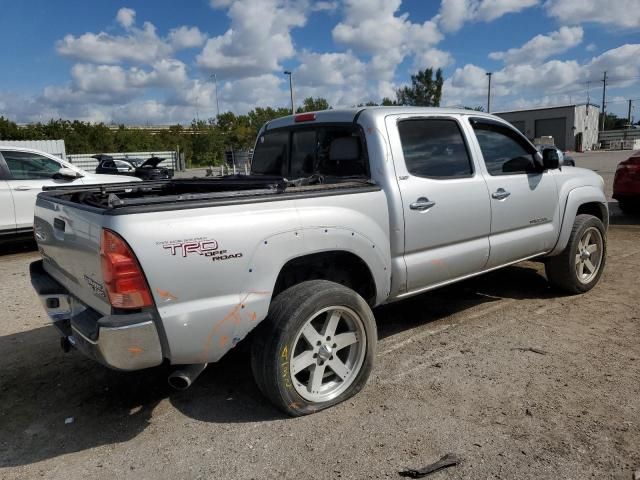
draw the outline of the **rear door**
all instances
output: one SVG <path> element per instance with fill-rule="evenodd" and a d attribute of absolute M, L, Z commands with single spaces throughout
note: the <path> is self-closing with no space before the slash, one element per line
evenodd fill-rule
<path fill-rule="evenodd" d="M 456 117 L 400 116 L 388 116 L 386 122 L 403 205 L 405 240 L 405 260 L 407 268 L 407 292 L 416 291 L 480 271 L 485 267 L 489 254 L 490 208 L 487 186 L 482 173 L 476 169 L 463 132 L 463 127 Z"/>
<path fill-rule="evenodd" d="M 495 267 L 526 258 L 550 250 L 556 242 L 559 218 L 558 211 L 558 194 L 553 170 L 543 171 L 534 159 L 535 149 L 521 134 L 511 127 L 498 122 L 485 119 L 471 119 L 471 124 L 475 133 L 491 197 L 491 252 L 487 268 Z"/>
<path fill-rule="evenodd" d="M 36 153 L 6 150 L 1 152 L 7 167 L 9 175 L 7 182 L 12 194 L 14 204 L 16 228 L 31 228 L 33 224 L 34 209 L 37 196 L 44 186 L 69 185 L 82 182 L 77 179 L 73 180 L 63 179 L 57 180 L 53 179 L 53 175 L 58 172 L 64 165 L 52 159 Z"/>

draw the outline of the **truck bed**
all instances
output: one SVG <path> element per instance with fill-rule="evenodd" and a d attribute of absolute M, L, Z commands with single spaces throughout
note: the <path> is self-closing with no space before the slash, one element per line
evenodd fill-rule
<path fill-rule="evenodd" d="M 307 184 L 297 181 L 290 182 L 278 177 L 246 176 L 215 179 L 178 179 L 92 186 L 72 187 L 50 187 L 40 194 L 41 200 L 49 200 L 106 215 L 117 215 L 155 211 L 174 210 L 238 204 L 357 193 L 380 190 L 379 186 L 365 178 L 324 180 L 320 183 Z"/>

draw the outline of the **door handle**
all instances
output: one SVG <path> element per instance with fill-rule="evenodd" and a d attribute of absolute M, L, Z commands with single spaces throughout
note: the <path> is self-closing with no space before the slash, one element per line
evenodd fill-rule
<path fill-rule="evenodd" d="M 27 186 L 18 186 L 14 187 L 14 190 L 19 191 L 26 191 L 31 190 L 31 187 Z"/>
<path fill-rule="evenodd" d="M 416 202 L 410 204 L 410 209 L 415 210 L 421 211 L 425 211 L 435 206 L 436 202 L 432 201 L 429 201 L 428 198 L 424 197 L 419 197 Z"/>
<path fill-rule="evenodd" d="M 502 188 L 498 188 L 496 192 L 492 193 L 492 198 L 500 200 L 502 200 L 508 197 L 511 193 L 507 191 Z"/>

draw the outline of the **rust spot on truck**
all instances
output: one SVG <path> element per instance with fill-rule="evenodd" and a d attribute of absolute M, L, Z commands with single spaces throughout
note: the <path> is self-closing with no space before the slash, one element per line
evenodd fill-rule
<path fill-rule="evenodd" d="M 127 350 L 131 355 L 131 356 L 135 358 L 136 357 L 145 351 L 143 349 L 137 345 L 133 345 L 129 347 L 128 346 Z"/>
<path fill-rule="evenodd" d="M 201 356 L 202 362 L 206 361 L 206 359 L 213 343 L 214 338 L 222 327 L 229 323 L 237 325 L 242 321 L 241 311 L 248 298 L 253 295 L 270 295 L 272 292 L 260 291 L 254 291 L 246 293 L 240 300 L 230 311 L 226 316 L 213 325 L 208 335 L 202 350 Z M 228 343 L 229 339 L 226 335 L 219 338 L 220 347 L 224 347 Z M 248 316 L 250 320 L 255 320 L 256 316 L 256 312 L 253 312 L 253 318 L 250 313 Z M 224 344 L 221 342 L 225 339 Z"/>
<path fill-rule="evenodd" d="M 164 301 L 168 301 L 177 300 L 179 299 L 169 291 L 167 290 L 163 290 L 159 288 L 156 288 L 156 292 Z"/>

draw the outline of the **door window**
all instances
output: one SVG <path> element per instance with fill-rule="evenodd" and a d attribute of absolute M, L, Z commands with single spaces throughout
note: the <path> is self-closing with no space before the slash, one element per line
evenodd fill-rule
<path fill-rule="evenodd" d="M 489 174 L 493 176 L 516 174 L 539 173 L 539 169 L 534 160 L 535 149 L 522 138 L 519 133 L 507 127 L 497 124 L 472 120 L 472 124 Z"/>
<path fill-rule="evenodd" d="M 131 168 L 131 165 L 126 162 L 117 160 L 113 163 L 115 163 L 115 167 L 116 167 L 125 171 Z"/>
<path fill-rule="evenodd" d="M 51 179 L 55 173 L 59 171 L 62 165 L 54 160 L 34 153 L 9 151 L 3 151 L 2 153 L 10 173 L 13 180 L 42 180 Z"/>
<path fill-rule="evenodd" d="M 440 179 L 446 179 L 468 177 L 473 174 L 471 160 L 462 133 L 456 121 L 441 119 L 411 119 L 399 121 L 398 126 L 406 167 L 411 174 L 416 176 Z"/>

